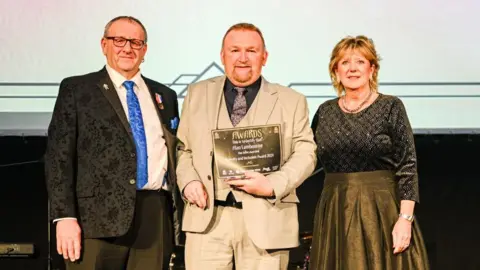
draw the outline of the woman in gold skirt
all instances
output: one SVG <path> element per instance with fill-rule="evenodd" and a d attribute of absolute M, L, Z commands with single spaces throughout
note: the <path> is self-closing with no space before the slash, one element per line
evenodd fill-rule
<path fill-rule="evenodd" d="M 332 53 L 329 68 L 331 79 L 339 97 L 321 104 L 313 120 L 318 159 L 325 171 L 324 187 L 316 209 L 314 224 L 314 229 L 309 270 L 418 270 L 429 269 L 427 254 L 418 223 L 414 217 L 414 208 L 419 199 L 417 168 L 417 161 L 412 130 L 402 101 L 396 97 L 379 93 L 377 80 L 380 64 L 373 41 L 364 36 L 343 38 L 335 47 Z"/>

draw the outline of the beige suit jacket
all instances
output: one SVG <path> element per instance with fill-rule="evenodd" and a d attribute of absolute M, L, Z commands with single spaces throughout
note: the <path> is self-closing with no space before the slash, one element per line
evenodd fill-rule
<path fill-rule="evenodd" d="M 297 205 L 299 201 L 294 190 L 313 172 L 316 162 L 316 146 L 310 126 L 308 109 L 306 99 L 303 95 L 289 88 L 277 84 L 269 83 L 264 78 L 254 104 L 257 103 L 254 109 L 254 125 L 281 124 L 282 134 L 282 169 L 267 176 L 273 187 L 276 199 L 258 198 L 245 193 L 242 197 L 245 225 L 249 236 L 256 246 L 265 249 L 275 249 L 296 247 L 299 243 L 299 237 Z M 182 191 L 187 184 L 195 180 L 200 180 L 206 188 L 208 195 L 208 207 L 204 210 L 186 203 L 183 216 L 182 230 L 189 232 L 204 232 L 212 219 L 214 200 L 214 183 L 212 167 L 213 151 L 211 131 L 216 129 L 226 76 L 220 76 L 190 85 L 182 107 L 181 119 L 177 135 L 180 141 L 178 149 L 177 179 L 178 187 Z"/>

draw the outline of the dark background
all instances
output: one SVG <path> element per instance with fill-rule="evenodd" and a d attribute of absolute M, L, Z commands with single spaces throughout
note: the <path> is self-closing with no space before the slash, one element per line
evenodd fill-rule
<path fill-rule="evenodd" d="M 416 144 L 419 163 L 420 193 L 420 203 L 416 208 L 417 221 L 420 225 L 426 242 L 432 269 L 474 270 L 480 269 L 479 245 L 480 241 L 480 183 L 479 179 L 480 161 L 480 135 L 416 135 Z M 63 269 L 62 260 L 56 254 L 54 244 L 50 254 L 49 249 L 48 203 L 45 185 L 42 158 L 46 144 L 46 137 L 0 137 L 0 242 L 35 243 L 36 253 L 32 258 L 0 258 L 0 270 L 40 269 L 48 269 L 48 263 L 52 265 L 51 269 Z M 300 231 L 308 233 L 312 228 L 314 210 L 322 188 L 323 173 L 321 172 L 306 181 L 298 190 L 301 203 L 299 207 Z M 291 264 L 299 262 L 303 259 L 305 245 L 291 253 Z"/>

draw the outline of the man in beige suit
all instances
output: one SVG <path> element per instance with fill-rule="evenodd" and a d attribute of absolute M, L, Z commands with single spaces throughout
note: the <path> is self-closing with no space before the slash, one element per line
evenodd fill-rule
<path fill-rule="evenodd" d="M 299 245 L 297 205 L 299 201 L 294 190 L 313 172 L 316 162 L 315 145 L 310 127 L 306 98 L 292 89 L 268 82 L 261 75 L 261 71 L 266 62 L 268 56 L 261 31 L 253 24 L 241 23 L 233 26 L 226 32 L 223 41 L 221 55 L 226 75 L 195 83 L 189 86 L 188 93 L 184 101 L 178 135 L 180 142 L 178 157 L 177 180 L 186 202 L 182 229 L 187 232 L 186 249 L 186 266 L 188 270 L 207 270 L 232 269 L 233 263 L 236 269 L 265 269 L 269 270 L 287 269 L 289 250 Z M 269 124 L 281 124 L 282 154 L 281 169 L 266 176 L 257 172 L 245 172 L 245 177 L 226 180 L 218 179 L 218 174 L 214 168 L 215 157 L 213 153 L 212 130 L 240 127 L 251 127 Z"/>

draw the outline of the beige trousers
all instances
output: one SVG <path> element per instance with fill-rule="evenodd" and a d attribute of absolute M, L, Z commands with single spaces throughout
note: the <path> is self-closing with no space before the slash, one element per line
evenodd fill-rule
<path fill-rule="evenodd" d="M 244 224 L 244 219 L 242 209 L 230 207 L 215 206 L 213 219 L 205 233 L 187 233 L 186 237 L 185 256 L 186 270 L 229 270 L 233 269 L 238 270 L 286 270 L 288 265 L 289 255 L 289 250 L 266 250 L 256 247 L 249 237 Z"/>

